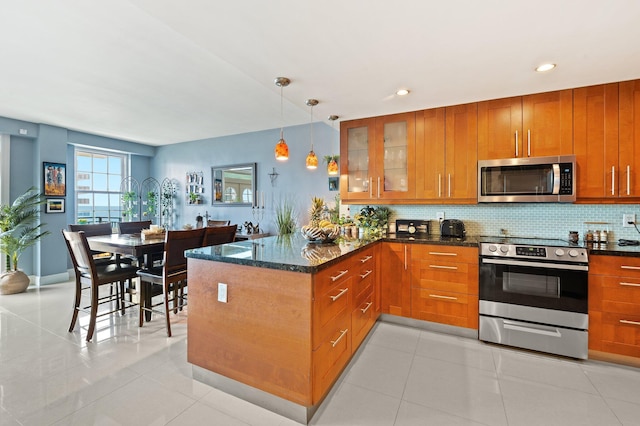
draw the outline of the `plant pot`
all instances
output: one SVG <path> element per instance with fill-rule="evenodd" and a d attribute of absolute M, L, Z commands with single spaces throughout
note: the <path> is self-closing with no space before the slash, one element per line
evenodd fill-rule
<path fill-rule="evenodd" d="M 20 293 L 25 291 L 28 287 L 30 282 L 29 278 L 23 271 L 17 270 L 19 271 L 12 271 L 4 273 L 0 277 L 0 294 L 4 295 Z"/>

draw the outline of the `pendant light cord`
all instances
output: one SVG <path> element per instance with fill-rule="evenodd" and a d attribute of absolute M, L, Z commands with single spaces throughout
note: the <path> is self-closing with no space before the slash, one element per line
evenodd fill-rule
<path fill-rule="evenodd" d="M 281 97 L 281 125 L 280 138 L 282 141 L 283 137 L 283 129 L 284 125 L 283 112 L 283 87 L 284 86 L 280 85 Z"/>
<path fill-rule="evenodd" d="M 314 105 L 312 103 L 310 111 L 310 130 L 311 136 L 310 134 L 311 144 L 311 151 L 313 152 L 314 145 L 313 132 L 313 109 Z"/>

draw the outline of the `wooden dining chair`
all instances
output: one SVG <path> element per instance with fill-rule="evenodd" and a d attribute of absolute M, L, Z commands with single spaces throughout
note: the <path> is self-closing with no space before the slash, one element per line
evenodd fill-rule
<path fill-rule="evenodd" d="M 205 228 L 205 233 L 202 245 L 203 247 L 227 243 L 235 241 L 235 236 L 237 228 L 237 225 L 231 225 L 227 226 L 221 226 L 209 227 Z"/>
<path fill-rule="evenodd" d="M 226 226 L 230 224 L 230 220 L 208 220 L 207 223 L 207 227 L 213 227 Z"/>
<path fill-rule="evenodd" d="M 126 263 L 113 263 L 100 265 L 96 264 L 88 243 L 85 231 L 74 232 L 62 230 L 63 235 L 72 261 L 75 274 L 75 285 L 76 283 L 74 306 L 69 332 L 73 332 L 80 311 L 90 314 L 90 320 L 86 340 L 90 342 L 94 333 L 97 317 L 119 312 L 124 315 L 126 308 L 138 305 L 124 299 L 125 289 L 124 285 L 127 280 L 130 284 L 133 279 L 137 278 L 137 272 L 138 268 Z M 114 282 L 117 286 L 117 292 L 110 291 L 108 295 L 100 295 L 100 288 L 107 285 L 113 286 Z M 82 292 L 89 289 L 90 301 L 88 305 L 81 306 Z M 108 303 L 115 304 L 109 311 L 98 312 L 98 306 Z"/>
<path fill-rule="evenodd" d="M 158 313 L 165 316 L 166 322 L 167 335 L 171 338 L 170 309 L 168 303 L 172 303 L 174 313 L 182 309 L 187 303 L 187 294 L 184 290 L 187 285 L 187 260 L 184 254 L 185 250 L 201 247 L 206 228 L 197 228 L 190 230 L 167 231 L 165 236 L 164 259 L 162 266 L 138 271 L 138 275 L 141 280 L 141 304 L 139 320 L 139 326 L 143 325 L 145 311 Z M 162 294 L 163 298 L 161 302 L 153 303 L 153 297 Z"/>
<path fill-rule="evenodd" d="M 104 222 L 105 223 L 87 224 L 68 224 L 68 230 L 74 232 L 84 231 L 86 237 L 98 236 L 105 235 L 112 235 L 112 228 L 110 223 Z M 92 251 L 91 252 L 97 265 L 101 265 L 119 262 L 119 258 L 111 253 Z"/>
<path fill-rule="evenodd" d="M 122 234 L 136 234 L 140 233 L 144 229 L 149 229 L 151 224 L 151 219 L 146 221 L 123 222 L 118 223 L 119 233 Z"/>

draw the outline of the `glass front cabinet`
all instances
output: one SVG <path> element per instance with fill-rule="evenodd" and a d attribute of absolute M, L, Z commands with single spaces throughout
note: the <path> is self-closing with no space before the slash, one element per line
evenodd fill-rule
<path fill-rule="evenodd" d="M 415 113 L 405 113 L 386 116 L 341 122 L 341 179 L 340 186 L 342 201 L 355 201 L 402 200 L 415 198 Z"/>

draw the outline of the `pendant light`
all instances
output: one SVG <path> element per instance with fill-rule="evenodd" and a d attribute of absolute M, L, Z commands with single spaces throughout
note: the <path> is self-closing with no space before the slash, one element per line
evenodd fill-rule
<path fill-rule="evenodd" d="M 316 99 L 308 99 L 306 102 L 307 105 L 311 107 L 310 122 L 310 129 L 311 149 L 309 153 L 306 158 L 306 165 L 307 169 L 314 170 L 318 167 L 318 159 L 313 149 L 313 107 L 319 103 Z"/>
<path fill-rule="evenodd" d="M 280 87 L 281 107 L 281 123 L 280 138 L 274 149 L 275 155 L 276 160 L 282 161 L 286 161 L 289 157 L 289 149 L 283 136 L 284 119 L 283 118 L 283 87 L 287 87 L 290 83 L 290 79 L 283 77 L 277 77 L 275 80 L 275 84 Z"/>
<path fill-rule="evenodd" d="M 337 155 L 331 155 L 327 165 L 327 171 L 328 175 L 337 175 L 339 171 L 338 163 L 337 163 L 336 159 Z M 331 115 L 327 118 L 332 122 L 332 129 L 335 134 L 335 125 L 334 127 L 335 121 L 340 117 L 336 115 Z"/>

